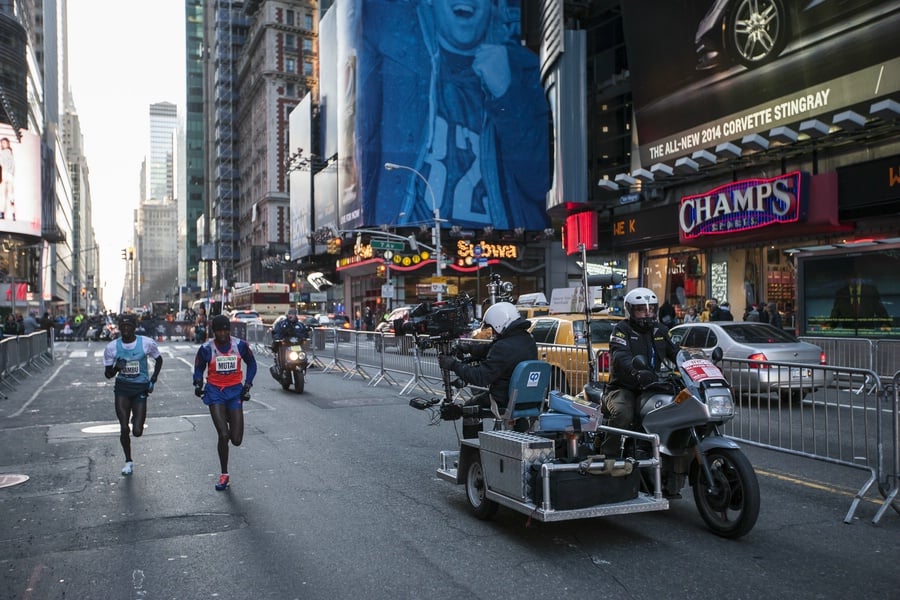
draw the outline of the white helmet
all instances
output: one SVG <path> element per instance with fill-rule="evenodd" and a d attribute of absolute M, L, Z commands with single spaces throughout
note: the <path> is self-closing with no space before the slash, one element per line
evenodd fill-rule
<path fill-rule="evenodd" d="M 656 316 L 658 308 L 658 298 L 654 292 L 647 288 L 640 287 L 632 290 L 627 293 L 624 300 L 625 315 L 633 325 L 640 331 L 644 331 L 648 330 L 656 320 Z M 633 312 L 635 308 L 646 308 L 649 314 L 648 317 L 635 318 Z"/>
<path fill-rule="evenodd" d="M 501 335 L 512 322 L 520 318 L 520 314 L 514 305 L 508 302 L 499 302 L 489 307 L 485 313 L 483 319 L 484 324 L 489 325 L 494 331 L 496 335 Z"/>

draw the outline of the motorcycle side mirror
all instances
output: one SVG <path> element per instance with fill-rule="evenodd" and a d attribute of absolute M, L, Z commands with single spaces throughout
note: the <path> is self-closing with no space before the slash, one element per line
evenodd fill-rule
<path fill-rule="evenodd" d="M 721 361 L 723 357 L 723 351 L 721 347 L 715 347 L 712 353 L 712 362 L 717 363 Z"/>
<path fill-rule="evenodd" d="M 632 367 L 636 370 L 644 370 L 649 368 L 646 358 L 642 355 L 635 355 L 632 360 Z"/>

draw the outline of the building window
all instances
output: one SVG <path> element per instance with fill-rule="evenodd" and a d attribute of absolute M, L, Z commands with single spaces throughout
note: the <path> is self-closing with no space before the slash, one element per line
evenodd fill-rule
<path fill-rule="evenodd" d="M 296 87 L 294 83 L 288 83 L 286 86 L 286 91 L 285 95 L 289 97 L 296 97 Z"/>
<path fill-rule="evenodd" d="M 305 16 L 305 27 L 308 31 L 312 31 L 314 30 L 313 21 L 313 15 L 309 13 L 308 12 Z"/>
<path fill-rule="evenodd" d="M 303 48 L 303 52 L 307 54 L 312 53 L 313 49 L 313 46 L 312 39 L 308 38 L 304 38 L 302 44 Z"/>
<path fill-rule="evenodd" d="M 295 18 L 295 14 L 294 11 L 289 9 L 290 10 L 286 10 L 285 16 L 286 24 L 292 26 L 294 25 Z"/>
<path fill-rule="evenodd" d="M 292 58 L 288 58 L 285 62 L 285 71 L 291 73 L 296 73 L 297 71 L 296 60 Z"/>
<path fill-rule="evenodd" d="M 288 50 L 296 50 L 296 36 L 293 34 L 285 34 L 285 48 Z"/>
<path fill-rule="evenodd" d="M 313 65 L 314 64 L 310 61 L 304 61 L 304 73 L 302 73 L 306 76 L 312 76 L 314 72 Z"/>

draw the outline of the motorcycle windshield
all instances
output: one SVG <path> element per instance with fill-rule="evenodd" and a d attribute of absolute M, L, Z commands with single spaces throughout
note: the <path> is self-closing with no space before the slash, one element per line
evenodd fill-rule
<path fill-rule="evenodd" d="M 703 351 L 682 349 L 678 353 L 676 361 L 686 387 L 690 392 L 698 397 L 702 397 L 700 390 L 701 385 L 715 380 L 724 381 L 724 376 L 719 368 L 709 360 Z"/>

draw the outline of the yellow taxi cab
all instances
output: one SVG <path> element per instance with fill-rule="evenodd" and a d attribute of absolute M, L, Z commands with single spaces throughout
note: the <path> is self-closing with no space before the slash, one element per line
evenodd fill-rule
<path fill-rule="evenodd" d="M 570 394 L 579 394 L 590 377 L 587 341 L 586 317 L 584 313 L 555 313 L 544 316 L 530 318 L 532 324 L 529 330 L 538 345 L 538 358 L 550 363 L 552 367 L 551 388 Z M 604 312 L 591 314 L 590 329 L 591 347 L 599 368 L 598 381 L 603 382 L 608 381 L 609 365 L 609 340 L 614 326 L 625 317 Z"/>

